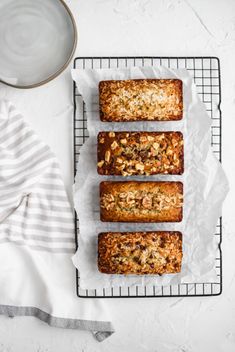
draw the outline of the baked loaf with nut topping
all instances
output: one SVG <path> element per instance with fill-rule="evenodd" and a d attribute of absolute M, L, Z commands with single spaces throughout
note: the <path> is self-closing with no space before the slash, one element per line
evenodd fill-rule
<path fill-rule="evenodd" d="M 183 184 L 180 182 L 151 182 L 133 181 L 119 182 L 105 181 L 100 183 L 100 213 L 101 221 L 108 222 L 181 222 L 183 215 L 183 211 L 182 207 L 183 203 Z"/>
<path fill-rule="evenodd" d="M 130 232 L 116 233 L 108 232 L 99 234 L 98 241 L 98 268 L 100 272 L 108 274 L 129 274 L 136 275 L 157 274 L 161 275 L 163 274 L 178 273 L 181 271 L 182 253 L 182 234 L 179 232 Z"/>
<path fill-rule="evenodd" d="M 117 80 L 101 81 L 99 84 L 99 93 L 100 117 L 102 121 L 113 122 L 136 121 L 146 121 L 150 120 L 163 121 L 180 120 L 183 116 L 183 104 L 182 81 L 178 79 L 136 79 L 134 80 Z"/>
<path fill-rule="evenodd" d="M 98 173 L 102 175 L 120 175 L 124 176 L 137 175 L 171 174 L 182 174 L 184 169 L 183 140 L 183 136 L 181 132 L 100 132 L 98 135 L 98 151 L 97 160 L 98 158 L 97 169 Z"/>

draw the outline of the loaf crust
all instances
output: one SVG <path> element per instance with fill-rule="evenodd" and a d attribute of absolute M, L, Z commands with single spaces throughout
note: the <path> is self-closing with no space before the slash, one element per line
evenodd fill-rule
<path fill-rule="evenodd" d="M 115 80 L 101 81 L 99 84 L 99 93 L 100 115 L 101 120 L 109 122 L 139 121 L 152 120 L 161 121 L 180 120 L 183 116 L 183 102 L 182 81 L 178 79 L 137 79 L 133 80 Z"/>
<path fill-rule="evenodd" d="M 137 181 L 115 182 L 105 181 L 100 183 L 100 215 L 101 221 L 108 222 L 181 222 L 183 215 L 183 211 L 182 207 L 183 203 L 183 184 L 180 182 L 147 182 Z"/>
<path fill-rule="evenodd" d="M 179 273 L 181 270 L 182 256 L 182 234 L 179 232 L 169 232 L 163 231 L 161 232 L 112 232 L 108 232 L 99 234 L 98 239 L 98 268 L 100 272 L 108 274 L 127 274 L 137 275 L 156 274 Z"/>
<path fill-rule="evenodd" d="M 97 168 L 98 173 L 102 175 L 120 175 L 124 176 L 137 175 L 171 174 L 182 174 L 184 170 L 183 136 L 181 132 L 100 132 L 98 135 L 97 161 L 98 159 Z"/>

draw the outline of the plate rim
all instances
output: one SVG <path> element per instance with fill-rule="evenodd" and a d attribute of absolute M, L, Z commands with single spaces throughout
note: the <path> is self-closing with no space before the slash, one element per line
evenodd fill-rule
<path fill-rule="evenodd" d="M 0 83 L 2 83 L 8 86 L 21 89 L 29 89 L 38 87 L 43 85 L 51 81 L 61 74 L 68 66 L 70 63 L 74 55 L 77 45 L 78 37 L 78 33 L 76 23 L 73 15 L 70 9 L 64 0 L 57 0 L 58 2 L 62 4 L 71 20 L 73 29 L 73 32 L 74 36 L 72 49 L 70 54 L 68 58 L 64 64 L 54 73 L 46 78 L 36 83 L 31 84 L 27 85 L 20 85 L 14 84 L 7 82 L 0 78 Z"/>

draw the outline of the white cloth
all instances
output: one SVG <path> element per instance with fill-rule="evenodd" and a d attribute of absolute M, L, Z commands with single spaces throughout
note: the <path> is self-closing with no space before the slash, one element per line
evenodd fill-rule
<path fill-rule="evenodd" d="M 0 313 L 11 316 L 20 315 L 31 315 L 36 316 L 50 325 L 58 327 L 84 329 L 92 331 L 98 340 L 102 340 L 114 331 L 112 324 L 108 321 L 106 312 L 101 301 L 77 298 L 75 283 L 76 279 L 71 257 L 75 250 L 74 221 L 73 210 L 68 200 L 60 173 L 59 165 L 56 158 L 50 150 L 24 122 L 23 118 L 9 102 L 1 101 L 0 106 L 0 268 Z"/>

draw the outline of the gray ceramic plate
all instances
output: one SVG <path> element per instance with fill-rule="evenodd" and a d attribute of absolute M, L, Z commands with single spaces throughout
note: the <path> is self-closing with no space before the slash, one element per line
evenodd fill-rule
<path fill-rule="evenodd" d="M 77 42 L 77 36 L 75 23 L 72 15 L 65 3 L 61 0 L 0 0 L 0 81 L 19 88 L 29 88 L 37 86 L 47 82 L 55 77 L 64 70 L 72 58 Z"/>

